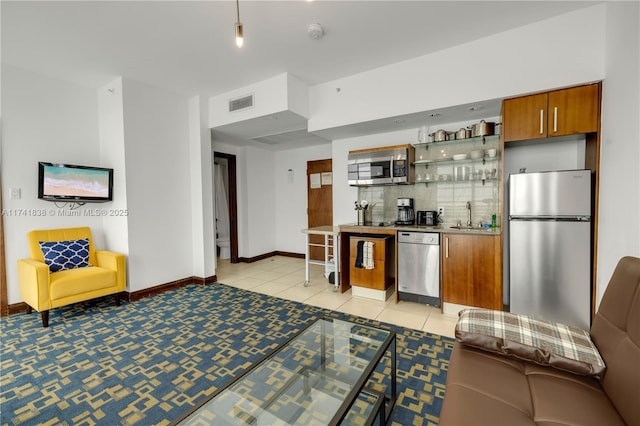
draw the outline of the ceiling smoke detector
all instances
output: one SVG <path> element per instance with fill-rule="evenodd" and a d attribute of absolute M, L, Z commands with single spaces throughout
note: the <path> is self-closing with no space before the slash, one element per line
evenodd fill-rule
<path fill-rule="evenodd" d="M 316 40 L 317 40 L 321 39 L 324 35 L 324 30 L 322 26 L 318 23 L 313 23 L 315 24 L 310 24 L 308 27 L 308 35 L 311 39 Z"/>

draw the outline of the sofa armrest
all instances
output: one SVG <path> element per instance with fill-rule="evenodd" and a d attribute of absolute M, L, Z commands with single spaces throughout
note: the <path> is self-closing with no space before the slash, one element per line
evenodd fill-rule
<path fill-rule="evenodd" d="M 51 308 L 50 303 L 49 280 L 50 272 L 49 267 L 46 263 L 31 259 L 20 259 L 17 261 L 18 273 L 18 280 L 20 295 L 23 301 L 33 308 L 39 311 L 47 310 Z"/>
<path fill-rule="evenodd" d="M 97 266 L 116 271 L 117 283 L 118 291 L 125 291 L 126 285 L 126 263 L 124 254 L 103 250 L 96 250 Z"/>

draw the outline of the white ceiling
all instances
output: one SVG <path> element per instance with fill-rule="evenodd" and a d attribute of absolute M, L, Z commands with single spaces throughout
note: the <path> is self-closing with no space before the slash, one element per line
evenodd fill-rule
<path fill-rule="evenodd" d="M 234 45 L 235 1 L 220 0 L 206 1 L 1 1 L 2 63 L 92 87 L 100 87 L 121 76 L 186 95 L 214 96 L 288 72 L 297 77 L 310 86 L 436 51 L 592 5 L 599 2 L 565 1 L 311 1 L 240 1 L 240 19 L 244 25 L 245 45 L 240 49 Z M 318 41 L 307 37 L 307 26 L 318 22 L 325 28 L 325 36 Z"/>

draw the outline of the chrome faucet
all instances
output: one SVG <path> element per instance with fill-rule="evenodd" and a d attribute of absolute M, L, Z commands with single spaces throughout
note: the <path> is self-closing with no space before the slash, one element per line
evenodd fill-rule
<path fill-rule="evenodd" d="M 467 213 L 467 227 L 471 227 L 472 226 L 471 213 L 471 205 L 470 201 L 467 201 L 466 205 Z"/>

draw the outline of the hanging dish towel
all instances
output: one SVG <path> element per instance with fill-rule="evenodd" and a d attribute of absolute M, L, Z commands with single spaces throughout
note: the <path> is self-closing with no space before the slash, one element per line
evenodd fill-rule
<path fill-rule="evenodd" d="M 370 241 L 366 241 L 364 245 L 363 254 L 363 265 L 365 269 L 375 269 L 374 260 L 374 242 Z"/>
<path fill-rule="evenodd" d="M 357 242 L 357 246 L 356 257 L 354 267 L 357 268 L 363 268 L 363 251 L 364 241 L 359 241 Z"/>

